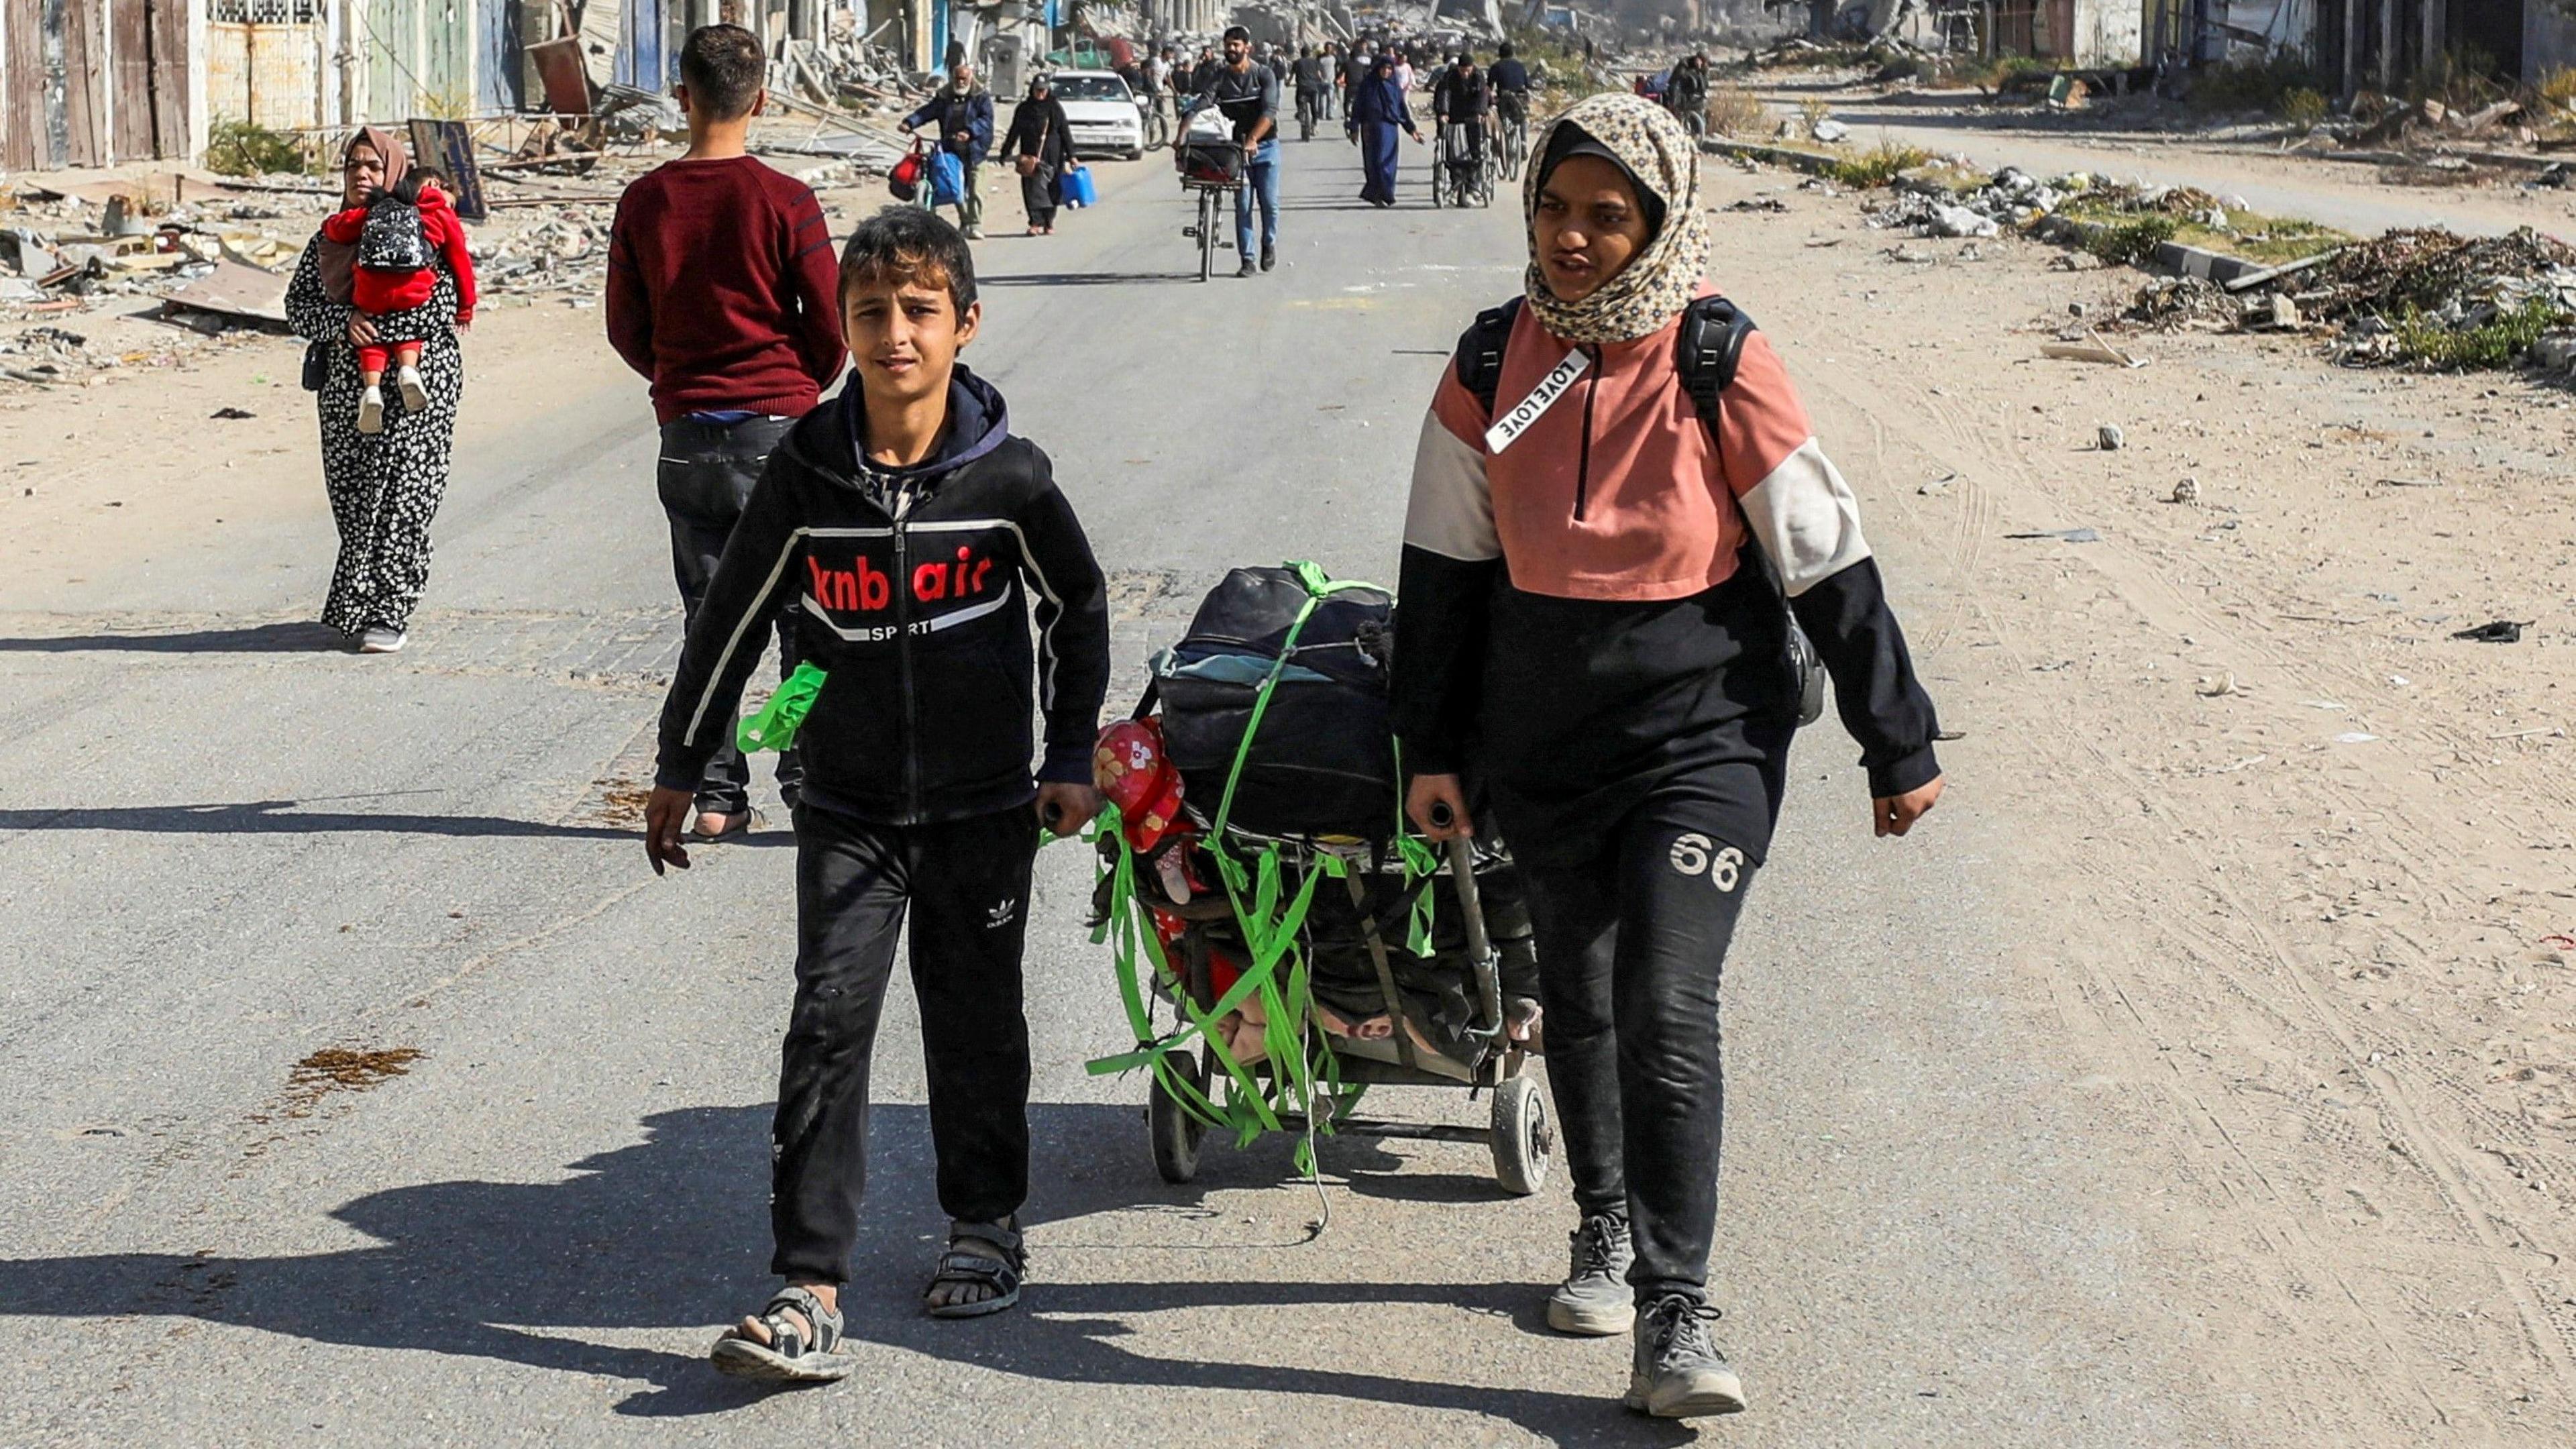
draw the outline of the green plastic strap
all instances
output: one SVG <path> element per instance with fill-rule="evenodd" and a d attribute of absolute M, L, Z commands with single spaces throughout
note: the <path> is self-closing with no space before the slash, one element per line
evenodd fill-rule
<path fill-rule="evenodd" d="M 759 711 L 739 722 L 736 745 L 744 753 L 788 749 L 824 685 L 827 672 L 810 663 L 801 663 L 793 670 Z"/>
<path fill-rule="evenodd" d="M 1331 852 L 1318 852 L 1293 894 L 1287 890 L 1278 844 L 1266 842 L 1245 861 L 1225 829 L 1256 734 L 1297 641 L 1319 603 L 1336 593 L 1372 585 L 1330 580 L 1313 562 L 1287 563 L 1308 594 L 1257 694 L 1206 843 L 1247 952 L 1243 972 L 1227 991 L 1203 1011 L 1173 969 L 1135 886 L 1135 860 L 1112 811 L 1105 811 L 1091 839 L 1111 841 L 1109 913 L 1094 938 L 1111 944 L 1122 999 L 1138 1048 L 1087 1063 L 1090 1074 L 1103 1075 L 1144 1067 L 1190 1113 L 1248 1143 L 1261 1132 L 1280 1130 L 1282 1109 L 1301 1104 L 1322 1133 L 1359 1095 L 1343 1082 L 1336 1056 L 1311 1035 L 1312 978 L 1299 940 L 1321 882 L 1346 879 L 1349 865 Z M 1263 1051 L 1272 1068 L 1267 1089 L 1235 1055 L 1215 1026 L 1257 996 L 1264 1010 Z M 1199 1090 L 1171 1059 L 1199 1040 L 1227 1080 L 1224 1105 Z M 1186 1022 L 1156 1036 L 1139 969 L 1147 963 L 1168 986 Z M 1404 834 L 1399 803 L 1397 842 L 1409 883 L 1437 868 L 1437 858 L 1422 841 Z M 1407 946 L 1419 955 L 1429 955 L 1428 891 L 1415 908 Z M 1313 1160 L 1301 1143 L 1299 1170 L 1312 1175 Z M 1337 1105 L 1319 1120 L 1313 1106 L 1321 1098 Z"/>

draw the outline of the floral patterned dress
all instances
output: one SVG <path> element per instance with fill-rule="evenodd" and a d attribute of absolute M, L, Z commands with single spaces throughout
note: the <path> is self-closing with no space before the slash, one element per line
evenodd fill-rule
<path fill-rule="evenodd" d="M 382 433 L 362 435 L 355 426 L 364 389 L 346 330 L 353 307 L 330 298 L 321 281 L 316 239 L 305 251 L 287 291 L 286 312 L 293 331 L 310 340 L 331 342 L 329 370 L 317 400 L 325 483 L 341 545 L 321 621 L 354 637 L 371 627 L 403 631 L 426 585 L 431 555 L 430 527 L 447 483 L 455 422 L 464 382 L 461 354 L 452 326 L 458 303 L 454 277 L 440 264 L 433 298 L 418 309 L 379 320 L 387 336 L 416 337 L 423 343 L 418 366 L 429 405 L 417 414 L 404 411 L 398 393 L 389 396 Z"/>

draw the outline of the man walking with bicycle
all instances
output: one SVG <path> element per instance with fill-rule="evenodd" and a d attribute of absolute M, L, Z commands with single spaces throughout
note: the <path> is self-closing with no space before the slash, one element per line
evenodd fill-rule
<path fill-rule="evenodd" d="M 1223 39 L 1225 61 L 1183 117 L 1180 130 L 1187 134 L 1189 115 L 1213 105 L 1229 120 L 1235 141 L 1244 149 L 1246 173 L 1235 199 L 1236 240 L 1241 263 L 1237 276 L 1247 278 L 1275 267 L 1279 201 L 1277 124 L 1282 90 L 1278 74 L 1266 65 L 1255 63 L 1249 31 L 1239 24 L 1226 29 Z M 1261 233 L 1256 265 L 1253 207 L 1257 201 L 1261 215 Z"/>

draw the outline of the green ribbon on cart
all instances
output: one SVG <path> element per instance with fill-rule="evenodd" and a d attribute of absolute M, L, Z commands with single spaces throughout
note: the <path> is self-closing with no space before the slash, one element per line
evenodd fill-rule
<path fill-rule="evenodd" d="M 1208 1125 L 1235 1133 L 1239 1146 L 1281 1126 L 1281 1111 L 1302 1106 L 1314 1131 L 1325 1132 L 1358 1095 L 1344 1085 L 1334 1053 L 1306 1032 L 1313 1012 L 1310 969 L 1300 938 L 1320 882 L 1347 879 L 1349 865 L 1332 853 L 1318 850 L 1295 893 L 1287 893 L 1279 845 L 1266 841 L 1245 858 L 1225 830 L 1253 742 L 1300 635 L 1317 607 L 1333 594 L 1374 585 L 1330 579 L 1311 561 L 1286 563 L 1308 594 L 1255 698 L 1206 842 L 1248 954 L 1240 977 L 1204 1011 L 1190 997 L 1135 893 L 1135 860 L 1112 810 L 1105 811 L 1091 838 L 1112 844 L 1104 873 L 1111 883 L 1108 911 L 1093 940 L 1110 944 L 1124 1006 L 1138 1044 L 1134 1051 L 1090 1061 L 1086 1070 L 1098 1076 L 1146 1068 L 1175 1101 Z M 1273 1066 L 1269 1089 L 1235 1056 L 1216 1024 L 1254 998 L 1265 1010 L 1264 1053 Z M 1221 1104 L 1170 1059 L 1201 1039 L 1228 1082 Z M 1437 870 L 1438 859 L 1425 842 L 1404 832 L 1400 802 L 1395 843 L 1409 886 Z M 1178 1004 L 1185 1022 L 1157 1036 L 1142 981 L 1148 968 Z M 1407 946 L 1415 955 L 1430 955 L 1431 893 L 1425 889 L 1412 907 Z M 1297 1170 L 1311 1177 L 1317 1171 L 1309 1143 L 1299 1144 Z M 1314 1110 L 1318 1099 L 1334 1104 L 1329 1114 Z"/>

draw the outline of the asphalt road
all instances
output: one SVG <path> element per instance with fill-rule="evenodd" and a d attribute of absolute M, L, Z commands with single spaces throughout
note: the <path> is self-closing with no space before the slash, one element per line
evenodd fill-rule
<path fill-rule="evenodd" d="M 649 777 L 650 726 L 678 635 L 642 390 L 608 358 L 592 313 L 567 313 L 558 399 L 542 424 L 499 437 L 468 423 L 428 604 L 404 655 L 362 659 L 314 647 L 330 532 L 322 512 L 238 555 L 0 603 L 0 1442 L 938 1444 L 1685 1443 L 1695 1431 L 1621 1413 L 1627 1343 L 1553 1339 L 1538 1316 L 1571 1220 L 1560 1173 L 1536 1199 L 1503 1198 L 1480 1146 L 1328 1142 L 1329 1230 L 1279 1142 L 1213 1149 L 1197 1186 L 1167 1188 L 1148 1165 L 1137 1080 L 1089 1077 L 1081 1064 L 1125 1045 L 1107 958 L 1080 929 L 1091 869 L 1075 846 L 1044 853 L 1028 971 L 1037 1048 L 1034 1285 L 1018 1313 L 965 1325 L 924 1320 L 916 1296 L 937 1243 L 915 1022 L 901 990 L 883 1025 L 872 1190 L 848 1304 L 863 1369 L 834 1389 L 767 1395 L 715 1377 L 701 1357 L 714 1328 L 766 1294 L 765 1131 L 791 963 L 790 837 L 774 830 L 667 881 L 649 875 L 617 799 Z M 1729 970 L 1731 1129 L 1715 1279 L 1754 1410 L 1704 1431 L 1714 1441 L 1788 1445 L 2209 1443 L 2185 1308 L 2161 1300 L 2095 1115 L 2042 1049 L 2050 1026 L 2013 977 L 2033 928 L 2008 907 L 2012 823 L 1979 812 L 1973 734 L 1950 757 L 1964 788 L 1902 848 L 1870 841 L 1853 749 L 1828 726 L 1802 744 L 1796 790 Z M 1390 578 L 1418 414 L 1470 314 L 1518 286 L 1514 212 L 1433 212 L 1412 150 L 1403 211 L 1362 208 L 1349 150 L 1290 145 L 1282 271 L 1258 281 L 1191 282 L 1180 194 L 1158 164 L 1101 167 L 1106 203 L 1041 241 L 1000 237 L 982 247 L 989 329 L 969 357 L 1009 395 L 1015 426 L 1047 446 L 1120 589 L 1120 692 L 1225 567 L 1312 557 L 1340 575 Z M 324 1047 L 422 1054 L 366 1090 L 297 1085 L 293 1066 Z M 1381 1091 L 1371 1106 L 1416 1121 L 1482 1122 L 1465 1093 Z M 1880 536 L 1902 603 L 1931 542 Z"/>

